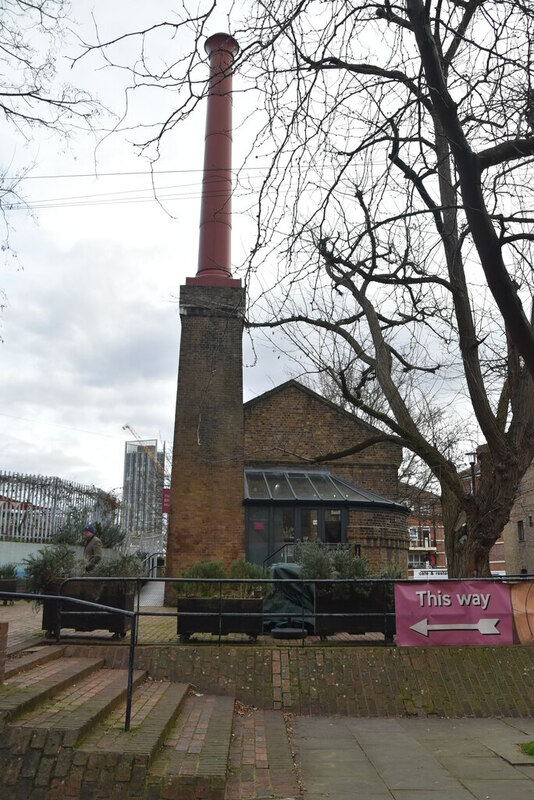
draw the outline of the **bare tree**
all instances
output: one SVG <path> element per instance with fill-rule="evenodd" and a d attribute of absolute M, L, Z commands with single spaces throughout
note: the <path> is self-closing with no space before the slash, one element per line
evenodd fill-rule
<path fill-rule="evenodd" d="M 57 62 L 70 29 L 70 3 L 65 0 L 3 0 L 0 10 L 0 118 L 15 137 L 14 141 L 31 142 L 37 129 L 46 129 L 66 139 L 78 128 L 87 129 L 98 107 L 88 94 L 57 80 Z M 0 173 L 0 212 L 4 228 L 0 235 L 2 250 L 9 249 L 10 230 L 9 211 L 13 203 L 24 201 L 19 193 L 20 175 L 7 175 L 13 171 L 7 163 L 5 153 L 3 167 Z"/>
<path fill-rule="evenodd" d="M 251 297 L 250 326 L 281 326 L 311 359 L 334 374 L 345 398 L 375 421 L 383 437 L 395 440 L 422 459 L 440 483 L 449 570 L 452 576 L 489 575 L 489 551 L 507 521 L 517 487 L 534 454 L 534 337 L 532 321 L 533 208 L 534 89 L 531 85 L 534 10 L 523 0 L 353 0 L 260 0 L 246 7 L 246 22 L 235 21 L 233 33 L 242 46 L 236 70 L 266 101 L 252 152 L 270 158 L 256 206 L 257 238 L 247 269 Z M 134 85 L 163 85 L 183 92 L 173 112 L 138 144 L 156 157 L 161 137 L 191 113 L 205 92 L 200 45 L 215 2 L 205 8 L 149 29 L 124 35 L 140 39 L 142 56 L 134 67 Z M 480 480 L 474 496 L 464 484 L 460 468 L 431 432 L 422 428 L 412 410 L 426 404 L 430 409 L 467 406 L 486 443 L 480 454 Z M 175 62 L 156 75 L 148 64 L 149 37 L 156 30 L 191 35 L 191 48 L 182 47 Z M 111 65 L 116 41 L 97 44 Z"/>

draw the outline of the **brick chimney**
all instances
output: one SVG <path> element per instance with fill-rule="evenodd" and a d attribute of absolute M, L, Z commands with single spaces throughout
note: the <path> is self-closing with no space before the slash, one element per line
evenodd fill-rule
<path fill-rule="evenodd" d="M 181 333 L 167 548 L 167 576 L 174 577 L 196 560 L 220 560 L 226 563 L 245 555 L 243 496 L 244 487 L 242 357 L 242 337 L 245 294 L 240 281 L 233 278 L 231 271 L 231 224 L 232 64 L 239 45 L 229 34 L 218 33 L 208 39 L 205 46 L 211 64 L 207 113 L 198 267 L 196 277 L 188 278 L 180 290 Z"/>

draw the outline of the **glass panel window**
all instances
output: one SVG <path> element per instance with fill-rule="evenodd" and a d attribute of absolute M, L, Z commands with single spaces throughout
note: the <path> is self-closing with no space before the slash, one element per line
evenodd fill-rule
<path fill-rule="evenodd" d="M 265 508 L 249 508 L 248 513 L 247 538 L 246 545 L 247 560 L 252 563 L 261 564 L 269 555 L 269 511 Z"/>
<path fill-rule="evenodd" d="M 416 553 L 409 552 L 408 559 L 408 567 L 412 569 L 422 569 L 427 568 L 429 564 L 428 560 L 428 556 L 426 554 Z"/>
<path fill-rule="evenodd" d="M 332 477 L 332 482 L 338 490 L 340 494 L 340 497 L 349 500 L 361 500 L 362 496 L 357 490 L 342 482 Z"/>
<path fill-rule="evenodd" d="M 293 543 L 295 539 L 295 511 L 291 508 L 273 508 L 274 533 L 273 550 L 274 552 L 288 543 Z"/>
<path fill-rule="evenodd" d="M 524 529 L 524 524 L 523 520 L 519 520 L 517 524 L 518 534 L 518 541 L 520 542 L 524 542 L 525 538 Z"/>
<path fill-rule="evenodd" d="M 319 496 L 324 500 L 331 500 L 342 499 L 342 496 L 339 490 L 331 480 L 327 476 L 318 474 L 310 474 L 309 477 Z"/>
<path fill-rule="evenodd" d="M 304 541 L 316 541 L 318 538 L 318 511 L 315 509 L 300 509 L 301 533 L 301 539 Z"/>
<path fill-rule="evenodd" d="M 265 473 L 266 478 L 271 495 L 273 499 L 293 499 L 294 497 L 286 477 L 283 473 Z"/>
<path fill-rule="evenodd" d="M 308 478 L 304 475 L 289 474 L 288 476 L 290 484 L 298 499 L 320 499 L 319 495 Z"/>
<path fill-rule="evenodd" d="M 341 542 L 342 536 L 342 518 L 341 509 L 325 509 L 324 514 L 324 542 L 331 544 L 336 544 Z"/>
<path fill-rule="evenodd" d="M 269 492 L 264 477 L 263 473 L 259 472 L 258 473 L 248 472 L 246 474 L 246 480 L 248 488 L 248 494 L 250 498 L 265 499 L 270 499 Z"/>

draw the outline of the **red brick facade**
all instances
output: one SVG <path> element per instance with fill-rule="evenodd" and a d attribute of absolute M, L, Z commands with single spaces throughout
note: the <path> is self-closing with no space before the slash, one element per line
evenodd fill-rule
<path fill-rule="evenodd" d="M 242 373 L 242 320 L 244 308 L 244 290 L 236 287 L 181 286 L 180 311 L 182 323 L 168 535 L 167 554 L 167 576 L 175 576 L 194 561 L 218 559 L 228 563 L 244 554 L 244 523 L 243 500 L 244 487 Z"/>

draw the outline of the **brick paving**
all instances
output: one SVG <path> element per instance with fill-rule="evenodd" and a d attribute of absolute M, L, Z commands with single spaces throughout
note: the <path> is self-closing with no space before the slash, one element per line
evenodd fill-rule
<path fill-rule="evenodd" d="M 0 688 L 0 717 L 7 719 L 11 717 L 15 710 L 19 713 L 33 709 L 39 703 L 44 702 L 64 687 L 71 685 L 76 679 L 81 680 L 103 664 L 102 659 L 80 658 L 60 660 L 46 664 L 31 672 L 13 676 L 6 681 Z"/>
<path fill-rule="evenodd" d="M 130 733 L 124 732 L 125 702 L 110 712 L 85 739 L 81 748 L 84 752 L 115 753 L 135 752 L 151 758 L 181 710 L 183 702 L 189 687 L 185 684 L 180 684 L 161 681 L 146 680 L 134 694 L 132 703 Z"/>
<path fill-rule="evenodd" d="M 159 786 L 162 798 L 187 797 L 208 797 L 213 800 L 223 800 L 225 794 L 227 769 L 232 727 L 233 699 L 226 697 L 202 697 L 194 694 L 186 700 L 177 725 L 170 734 L 150 769 L 148 775 L 148 787 L 155 794 Z"/>
<path fill-rule="evenodd" d="M 247 707 L 237 702 L 230 750 L 229 771 L 225 800 L 233 800 L 275 797 L 297 797 L 300 792 L 284 720 L 282 714 L 252 707 Z"/>

